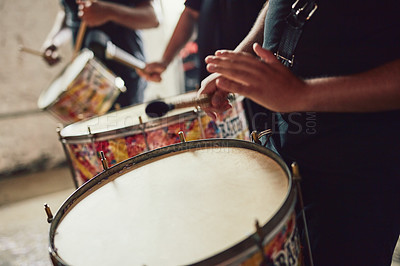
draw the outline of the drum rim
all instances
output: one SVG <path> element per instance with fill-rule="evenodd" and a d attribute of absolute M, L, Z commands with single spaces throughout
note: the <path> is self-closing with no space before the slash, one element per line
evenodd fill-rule
<path fill-rule="evenodd" d="M 207 139 L 197 140 L 174 144 L 145 152 L 123 161 L 98 174 L 83 184 L 66 199 L 60 207 L 55 215 L 50 227 L 49 236 L 49 253 L 52 261 L 56 261 L 58 265 L 69 265 L 57 254 L 57 249 L 54 244 L 54 239 L 58 226 L 67 213 L 72 209 L 85 193 L 96 191 L 95 187 L 100 186 L 112 176 L 116 174 L 121 174 L 136 164 L 161 156 L 198 148 L 220 148 L 224 147 L 239 148 L 243 148 L 259 152 L 274 160 L 282 169 L 285 173 L 288 180 L 288 190 L 280 207 L 266 224 L 261 225 L 261 231 L 265 238 L 263 244 L 268 240 L 274 237 L 272 234 L 277 227 L 282 223 L 282 219 L 294 210 L 296 199 L 296 192 L 293 185 L 293 181 L 291 172 L 286 164 L 280 156 L 273 151 L 267 148 L 249 141 L 234 139 Z M 209 257 L 190 265 L 203 265 L 218 264 L 230 260 L 235 260 L 236 257 L 249 252 L 255 248 L 255 244 L 256 232 L 238 243 L 221 252 L 214 254 Z M 233 252 L 236 256 L 230 256 Z"/>
<path fill-rule="evenodd" d="M 150 120 L 142 125 L 140 123 L 116 129 L 106 130 L 101 132 L 91 133 L 76 135 L 71 135 L 67 136 L 62 134 L 62 129 L 60 137 L 61 141 L 67 144 L 75 144 L 88 143 L 94 141 L 100 141 L 107 140 L 129 136 L 136 133 L 147 133 L 150 131 L 159 129 L 168 126 L 174 122 L 187 121 L 182 119 L 192 118 L 196 118 L 204 116 L 206 114 L 202 111 L 198 111 L 194 108 L 182 113 L 171 116 L 167 116 Z M 69 127 L 75 125 L 73 124 L 66 126 Z M 85 121 L 80 121 L 76 123 L 81 123 Z"/>

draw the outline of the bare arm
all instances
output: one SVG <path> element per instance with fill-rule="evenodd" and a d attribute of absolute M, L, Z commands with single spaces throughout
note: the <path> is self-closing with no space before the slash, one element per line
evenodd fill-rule
<path fill-rule="evenodd" d="M 281 112 L 308 111 L 335 112 L 374 112 L 400 109 L 400 59 L 396 60 L 362 73 L 344 76 L 302 80 L 293 75 L 287 68 L 280 63 L 270 51 L 264 49 L 259 45 L 254 45 L 254 51 L 262 60 L 246 53 L 237 53 L 230 51 L 218 51 L 215 56 L 208 57 L 206 60 L 208 64 L 207 68 L 211 72 L 218 73 L 222 76 L 217 79 L 217 88 L 226 92 L 235 92 L 243 95 L 271 110 Z"/>
<path fill-rule="evenodd" d="M 165 50 L 161 62 L 167 66 L 175 57 L 179 52 L 186 44 L 189 41 L 193 34 L 198 20 L 199 14 L 198 12 L 186 6 L 180 17 L 176 26 L 169 42 Z"/>
<path fill-rule="evenodd" d="M 161 75 L 165 70 L 171 62 L 190 39 L 194 32 L 199 16 L 199 12 L 186 6 L 179 19 L 172 35 L 163 54 L 162 59 L 158 62 L 154 62 L 147 64 L 144 71 L 138 71 L 139 75 L 140 75 L 150 81 L 161 82 Z"/>
<path fill-rule="evenodd" d="M 221 76 L 218 72 L 214 71 L 214 73 L 202 80 L 200 89 L 197 95 L 204 94 L 208 94 L 211 98 L 211 102 L 210 106 L 206 111 L 210 116 L 215 118 L 216 114 L 230 108 L 231 106 L 227 100 L 227 96 L 228 92 L 219 89 L 216 83 L 217 79 Z M 264 31 L 264 23 L 268 8 L 268 0 L 267 0 L 259 14 L 254 25 L 248 34 L 239 45 L 235 48 L 234 52 L 240 52 L 253 53 L 252 47 L 254 43 L 262 43 L 263 39 Z"/>
<path fill-rule="evenodd" d="M 98 26 L 108 22 L 113 22 L 134 30 L 143 29 L 147 29 L 156 27 L 159 25 L 159 21 L 153 6 L 153 1 L 149 0 L 150 1 L 143 1 L 140 5 L 133 7 L 126 6 L 110 2 L 96 1 L 92 1 L 80 2 L 78 15 L 80 16 L 82 20 L 86 22 L 88 26 Z"/>
<path fill-rule="evenodd" d="M 48 65 L 53 65 L 59 62 L 60 58 L 57 52 L 58 47 L 71 40 L 72 36 L 72 32 L 70 28 L 66 26 L 65 21 L 65 14 L 64 10 L 60 10 L 57 15 L 55 21 L 51 30 L 47 36 L 42 46 L 41 50 L 43 53 L 43 58 Z"/>
<path fill-rule="evenodd" d="M 316 111 L 349 112 L 365 112 L 382 111 L 400 109 L 400 60 L 396 60 L 363 73 L 347 76 L 324 78 L 307 80 L 306 83 L 305 93 L 298 108 L 301 111 L 309 110 Z"/>

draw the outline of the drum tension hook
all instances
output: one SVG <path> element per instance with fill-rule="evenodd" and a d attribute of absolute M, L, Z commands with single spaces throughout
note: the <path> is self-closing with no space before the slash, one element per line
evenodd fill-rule
<path fill-rule="evenodd" d="M 186 141 L 184 134 L 184 132 L 183 131 L 179 131 L 178 135 L 179 133 L 179 136 L 181 143 L 185 143 Z"/>
<path fill-rule="evenodd" d="M 44 207 L 47 217 L 47 222 L 50 223 L 53 221 L 53 215 L 50 208 L 46 202 L 44 205 Z"/>
<path fill-rule="evenodd" d="M 105 156 L 103 151 L 100 151 L 101 162 L 103 166 L 103 170 L 105 171 L 108 170 L 109 166 L 108 167 L 108 162 Z"/>
<path fill-rule="evenodd" d="M 251 132 L 251 136 L 252 142 L 256 143 L 257 144 L 262 145 L 262 143 L 260 139 L 264 136 L 266 136 L 267 137 L 265 142 L 263 146 L 265 147 L 268 142 L 269 142 L 269 138 L 270 138 L 272 134 L 272 130 L 270 129 L 266 129 L 268 130 L 261 131 L 259 134 L 257 131 L 253 131 Z"/>

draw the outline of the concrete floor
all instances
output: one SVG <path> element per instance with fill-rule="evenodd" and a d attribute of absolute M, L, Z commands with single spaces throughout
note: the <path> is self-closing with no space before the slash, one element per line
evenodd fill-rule
<path fill-rule="evenodd" d="M 54 215 L 65 199 L 74 191 L 74 187 L 71 175 L 68 168 L 55 169 L 55 170 L 10 178 L 11 179 L 0 180 L 0 266 L 9 266 L 36 265 L 44 266 L 51 265 L 48 253 L 48 238 L 50 225 L 47 222 L 47 217 L 44 210 L 44 203 L 47 203 L 51 208 Z"/>
<path fill-rule="evenodd" d="M 51 208 L 54 215 L 63 202 L 74 191 L 74 187 L 71 175 L 68 168 L 61 168 L 45 172 L 22 176 L 14 177 L 12 179 L 0 180 L 0 266 L 21 266 L 25 265 L 52 266 L 48 253 L 48 243 L 49 229 L 50 225 L 46 221 L 47 217 L 44 210 L 44 204 L 47 203 Z M 394 258 L 392 266 L 400 266 L 400 241 L 395 252 Z"/>

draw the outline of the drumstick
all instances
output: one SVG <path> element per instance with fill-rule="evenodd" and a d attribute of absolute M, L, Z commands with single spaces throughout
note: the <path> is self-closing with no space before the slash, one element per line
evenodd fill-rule
<path fill-rule="evenodd" d="M 43 53 L 37 50 L 32 49 L 22 46 L 20 46 L 19 49 L 20 52 L 24 52 L 29 53 L 33 55 L 38 55 L 36 56 L 44 57 Z"/>
<path fill-rule="evenodd" d="M 25 52 L 34 55 L 39 56 L 43 58 L 45 58 L 45 55 L 40 51 L 32 49 L 22 46 L 20 46 L 19 49 L 20 52 Z M 51 54 L 52 58 L 56 60 L 61 60 L 61 58 L 58 54 L 54 53 Z"/>
<path fill-rule="evenodd" d="M 74 53 L 73 58 L 75 58 L 78 54 L 81 48 L 84 35 L 85 34 L 87 25 L 86 24 L 83 20 L 80 25 L 75 44 Z"/>
<path fill-rule="evenodd" d="M 153 101 L 148 104 L 145 110 L 146 114 L 150 117 L 159 117 L 163 116 L 168 112 L 172 110 L 177 109 L 189 107 L 198 107 L 202 108 L 207 107 L 210 103 L 211 100 L 209 96 L 205 95 L 198 98 L 194 98 L 186 101 L 183 101 L 175 103 L 169 103 L 169 104 L 162 101 Z M 227 99 L 230 101 L 234 100 L 235 98 L 234 94 L 228 94 Z"/>
<path fill-rule="evenodd" d="M 126 65 L 135 69 L 144 70 L 146 63 L 142 61 L 130 54 L 118 47 L 110 41 L 107 44 L 105 53 L 105 57 L 108 59 L 114 60 Z"/>

